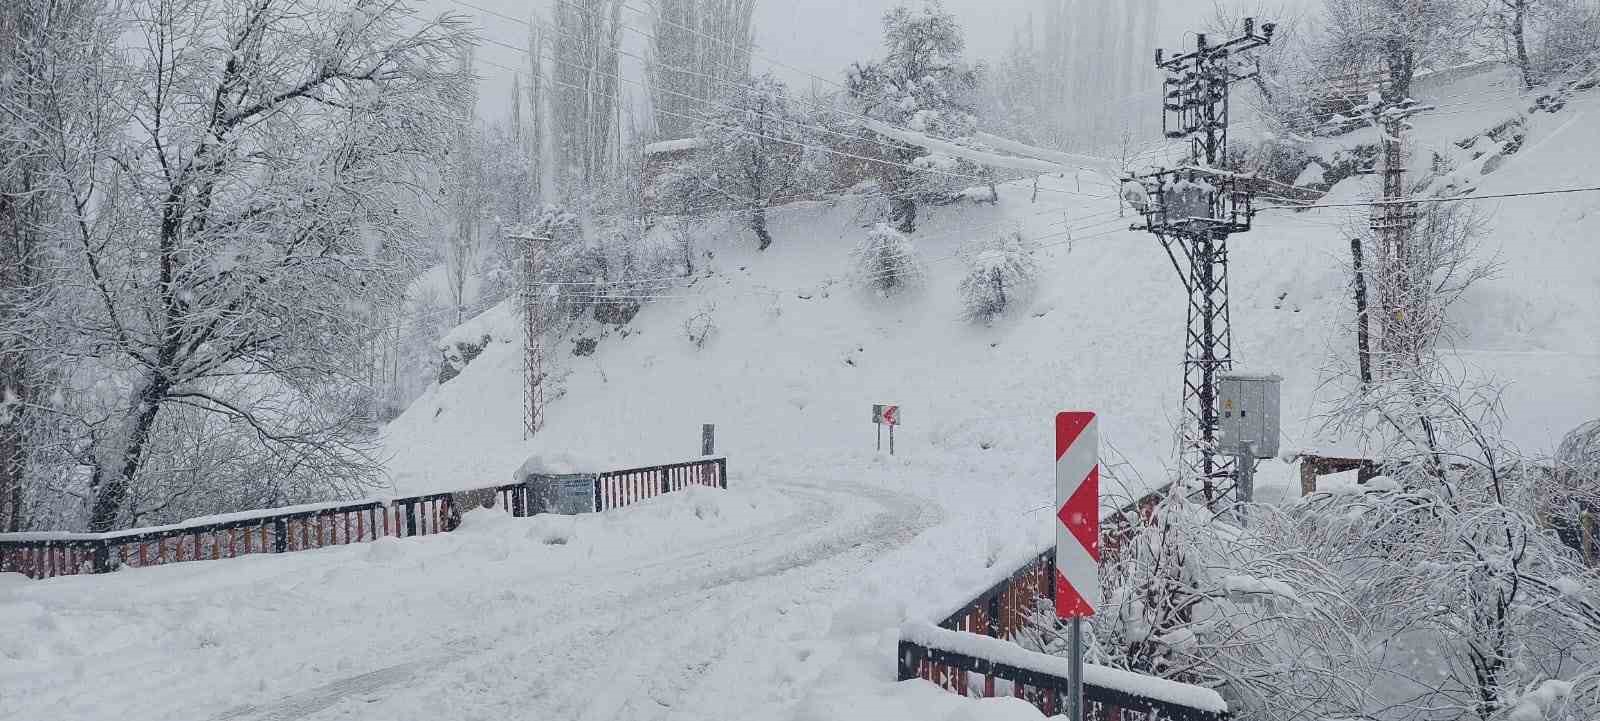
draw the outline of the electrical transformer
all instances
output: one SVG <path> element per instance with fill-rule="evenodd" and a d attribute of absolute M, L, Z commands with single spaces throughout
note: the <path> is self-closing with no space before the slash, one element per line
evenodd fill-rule
<path fill-rule="evenodd" d="M 1264 459 L 1276 457 L 1279 451 L 1280 426 L 1279 413 L 1281 377 L 1276 375 L 1229 373 L 1218 376 L 1218 400 L 1219 418 L 1218 447 L 1222 454 Z"/>

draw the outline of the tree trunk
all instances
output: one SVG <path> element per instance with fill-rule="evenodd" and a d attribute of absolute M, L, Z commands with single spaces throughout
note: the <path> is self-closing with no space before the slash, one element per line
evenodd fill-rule
<path fill-rule="evenodd" d="M 122 442 L 122 450 L 116 457 L 102 461 L 94 468 L 91 484 L 93 499 L 89 528 L 90 532 L 103 533 L 113 530 L 126 504 L 131 482 L 142 464 L 143 453 L 167 390 L 166 381 L 156 379 L 135 397 L 132 408 L 128 409 L 126 435 L 118 440 Z"/>
<path fill-rule="evenodd" d="M 20 404 L 27 401 L 30 395 L 27 380 L 28 371 L 26 359 L 22 354 L 0 350 L 0 405 L 12 401 L 18 405 L 0 411 L 0 532 L 13 532 L 21 530 L 21 499 L 26 467 L 27 455 L 23 430 L 25 409 Z"/>
<path fill-rule="evenodd" d="M 17 338 L 24 337 L 25 307 L 39 299 L 38 278 L 41 216 L 47 211 L 46 192 L 24 159 L 9 178 L 0 179 L 0 328 L 15 331 Z M 37 387 L 37 368 L 30 367 L 26 348 L 6 342 L 4 334 L 0 334 L 0 532 L 21 530 L 21 502 L 27 471 L 26 403 L 40 396 Z"/>
<path fill-rule="evenodd" d="M 1525 34 L 1527 0 L 1514 0 L 1513 8 L 1514 12 L 1511 30 L 1514 43 L 1517 64 L 1521 72 L 1524 89 L 1531 90 L 1534 86 L 1533 74 L 1526 47 Z"/>
<path fill-rule="evenodd" d="M 759 205 L 752 210 L 751 227 L 758 238 L 758 250 L 763 251 L 767 249 L 772 243 L 772 238 L 767 228 L 766 208 Z"/>
<path fill-rule="evenodd" d="M 22 479 L 22 464 L 21 407 L 13 408 L 7 403 L 13 397 L 21 399 L 28 395 L 24 383 L 24 360 L 19 350 L 0 346 L 0 531 L 14 531 L 19 529 L 19 509 L 16 500 L 19 496 Z M 0 327 L 8 327 L 17 321 L 12 310 L 12 296 L 23 292 L 21 278 L 26 255 L 19 251 L 25 243 L 18 205 L 22 196 L 10 194 L 10 188 L 0 187 L 0 249 L 4 258 L 0 263 Z"/>
<path fill-rule="evenodd" d="M 917 212 L 916 201 L 908 195 L 901 195 L 891 199 L 890 221 L 894 228 L 901 233 L 910 234 L 915 232 L 915 225 Z"/>

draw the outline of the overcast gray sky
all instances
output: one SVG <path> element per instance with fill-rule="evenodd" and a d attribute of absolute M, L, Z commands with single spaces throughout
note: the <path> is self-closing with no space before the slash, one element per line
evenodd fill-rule
<path fill-rule="evenodd" d="M 814 82 L 805 72 L 842 83 L 844 69 L 852 62 L 878 56 L 881 46 L 881 18 L 884 12 L 904 0 L 758 0 L 755 20 L 756 54 L 753 64 L 756 72 L 770 70 L 795 86 L 804 87 Z M 945 6 L 958 17 L 967 33 L 969 60 L 996 59 L 1007 47 L 1014 33 L 1029 22 L 1029 9 L 1042 20 L 1045 5 L 1056 0 L 945 0 Z M 526 17 L 535 10 L 547 19 L 550 0 L 417 0 L 426 13 L 455 12 L 469 16 L 480 25 L 486 38 L 520 47 L 528 45 L 526 26 L 472 9 L 462 2 L 515 17 Z M 479 51 L 479 73 L 484 79 L 480 112 L 486 119 L 505 116 L 511 73 L 492 64 L 524 68 L 527 59 L 517 51 L 486 42 Z M 1213 0 L 1161 0 L 1161 35 L 1168 48 L 1185 42 L 1184 32 L 1200 26 L 1213 13 Z M 625 32 L 626 50 L 645 56 L 646 39 L 641 33 L 651 33 L 650 18 L 653 0 L 627 0 L 622 13 L 624 24 L 641 32 Z M 634 58 L 622 57 L 623 76 L 643 82 L 642 63 Z M 1244 4 L 1249 7 L 1278 4 L 1272 0 L 1225 0 L 1229 5 Z M 645 92 L 641 86 L 624 84 L 623 90 L 640 99 Z M 765 57 L 801 69 L 804 73 L 772 66 Z M 1296 6 L 1309 0 L 1286 0 Z M 1109 6 L 1123 0 L 1101 0 Z"/>

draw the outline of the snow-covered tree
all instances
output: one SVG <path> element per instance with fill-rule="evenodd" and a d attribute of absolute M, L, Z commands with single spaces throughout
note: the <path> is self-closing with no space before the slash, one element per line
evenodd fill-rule
<path fill-rule="evenodd" d="M 947 140 L 971 135 L 976 121 L 975 108 L 978 73 L 961 60 L 966 41 L 956 19 L 936 0 L 932 0 L 916 11 L 902 5 L 884 14 L 884 56 L 882 60 L 851 66 L 847 86 L 862 114 L 880 121 Z M 923 191 L 935 164 L 921 162 L 928 154 L 925 149 L 884 137 L 875 153 L 888 163 L 880 165 L 882 191 L 890 198 L 890 223 L 903 234 L 916 231 L 917 195 Z"/>
<path fill-rule="evenodd" d="M 898 292 L 916 284 L 921 278 L 921 266 L 917 259 L 914 245 L 908 235 L 885 223 L 879 223 L 869 230 L 855 251 L 860 283 L 884 296 Z"/>
<path fill-rule="evenodd" d="M 64 228 L 75 250 L 66 288 L 78 302 L 68 326 L 92 358 L 79 376 L 99 381 L 81 392 L 89 528 L 104 531 L 229 483 L 254 484 L 256 500 L 282 498 L 299 484 L 319 484 L 326 492 L 352 492 L 370 479 L 374 463 L 366 453 L 365 334 L 358 309 L 369 300 L 367 285 L 386 274 L 388 258 L 419 253 L 422 241 L 399 207 L 422 185 L 418 165 L 441 159 L 470 95 L 452 68 L 468 37 L 454 19 L 418 23 L 404 6 L 360 1 L 332 5 L 298 0 L 259 0 L 245 5 L 217 0 L 160 2 L 128 15 L 126 52 L 108 126 L 125 135 L 84 162 L 64 194 L 74 220 Z M 198 437 L 252 451 L 218 456 L 208 446 L 177 457 L 158 451 L 184 447 Z M 73 143 L 54 126 L 56 148 Z"/>
<path fill-rule="evenodd" d="M 42 502 L 37 493 L 60 469 L 64 448 L 59 444 L 66 430 L 50 399 L 60 393 L 68 341 L 54 321 L 61 298 L 56 270 L 65 251 L 56 241 L 55 227 L 69 217 L 61 195 L 82 176 L 82 166 L 109 137 L 103 114 L 109 111 L 102 70 L 110 57 L 115 35 L 105 3 L 94 0 L 59 1 L 19 0 L 0 5 L 0 532 L 20 530 L 33 519 L 49 524 L 48 513 L 28 513 Z"/>
<path fill-rule="evenodd" d="M 552 44 L 552 114 L 556 160 L 557 191 L 564 199 L 574 200 L 602 181 L 612 168 L 612 155 L 618 147 L 617 106 L 622 1 L 618 0 L 556 0 L 554 7 L 555 37 Z"/>
<path fill-rule="evenodd" d="M 1590 0 L 1476 0 L 1474 7 L 1484 31 L 1483 46 L 1487 52 L 1503 58 L 1519 70 L 1524 89 L 1530 89 L 1576 67 L 1586 69 L 1597 64 L 1593 54 L 1600 48 L 1600 4 Z"/>
<path fill-rule="evenodd" d="M 766 223 L 767 208 L 815 187 L 824 179 L 828 168 L 802 113 L 793 107 L 783 83 L 767 74 L 735 90 L 725 101 L 727 108 L 714 110 L 700 130 L 701 147 L 688 171 L 701 196 L 708 196 L 746 214 L 761 251 L 767 249 L 773 242 Z"/>
<path fill-rule="evenodd" d="M 963 250 L 971 269 L 960 285 L 960 291 L 967 314 L 971 319 L 988 322 L 1005 311 L 1032 290 L 1038 272 L 1034 244 L 1018 230 L 1011 230 L 973 244 Z"/>
<path fill-rule="evenodd" d="M 452 229 L 446 240 L 445 266 L 450 294 L 455 307 L 455 323 L 464 321 L 468 313 L 468 292 L 472 282 L 477 276 L 485 215 L 490 204 L 487 171 L 489 161 L 487 134 L 478 126 L 474 109 L 469 102 L 449 157 L 447 193 L 451 200 Z M 473 55 L 470 49 L 462 53 L 459 71 L 460 82 L 469 87 L 475 86 L 473 75 Z M 496 188 L 503 194 L 519 193 L 521 188 Z"/>
<path fill-rule="evenodd" d="M 993 72 L 984 74 L 981 79 L 979 112 L 985 129 L 996 134 L 1023 142 L 1037 144 L 1053 144 L 1055 136 L 1051 120 L 1056 118 L 1042 92 L 1046 84 L 1039 57 L 1031 41 L 1025 41 L 1020 29 Z"/>
<path fill-rule="evenodd" d="M 1464 0 L 1326 0 L 1321 25 L 1320 64 L 1328 78 L 1347 76 L 1369 77 L 1380 72 L 1385 82 L 1385 97 L 1397 100 L 1410 97 L 1412 80 L 1419 70 L 1443 66 L 1461 58 L 1468 49 L 1462 41 L 1472 30 Z"/>
<path fill-rule="evenodd" d="M 669 140 L 692 137 L 699 129 L 696 119 L 738 86 L 748 81 L 750 64 L 751 26 L 755 0 L 658 0 L 648 72 L 656 135 Z"/>

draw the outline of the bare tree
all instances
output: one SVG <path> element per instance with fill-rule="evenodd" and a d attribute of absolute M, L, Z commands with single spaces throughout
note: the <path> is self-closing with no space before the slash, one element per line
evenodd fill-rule
<path fill-rule="evenodd" d="M 755 4 L 754 0 L 662 0 L 655 5 L 657 11 L 648 72 L 656 133 L 665 139 L 691 138 L 698 130 L 694 120 L 715 102 L 748 80 L 750 63 L 751 25 Z"/>
<path fill-rule="evenodd" d="M 557 0 L 554 9 L 556 34 L 552 47 L 554 98 L 552 105 L 558 188 L 565 200 L 572 200 L 601 182 L 611 169 L 617 129 L 618 62 L 621 30 L 621 2 L 617 0 Z"/>
<path fill-rule="evenodd" d="M 1411 96 L 1413 79 L 1418 70 L 1450 62 L 1466 50 L 1461 39 L 1471 30 L 1462 0 L 1325 0 L 1319 62 L 1329 76 L 1382 73 L 1386 81 L 1386 99 L 1397 101 Z"/>
<path fill-rule="evenodd" d="M 105 71 L 115 33 L 107 4 L 98 0 L 57 1 L 20 0 L 0 6 L 0 531 L 16 531 L 28 523 L 30 505 L 39 521 L 49 524 L 54 514 L 40 505 L 49 501 L 27 491 L 42 491 L 46 480 L 61 471 L 63 437 L 70 432 L 52 400 L 61 393 L 69 342 L 59 326 L 49 323 L 62 300 L 59 271 L 63 251 L 56 242 L 55 227 L 71 218 L 62 212 L 61 196 L 83 162 L 108 137 Z"/>
<path fill-rule="evenodd" d="M 360 485 L 376 468 L 364 451 L 359 343 L 364 336 L 350 310 L 363 300 L 364 285 L 383 272 L 369 246 L 379 242 L 420 249 L 420 240 L 395 206 L 401 195 L 422 196 L 416 165 L 446 147 L 470 93 L 450 67 L 469 37 L 454 19 L 444 18 L 413 28 L 405 5 L 357 0 L 336 6 L 295 0 L 255 0 L 246 4 L 206 0 L 162 1 L 133 8 L 125 29 L 130 38 L 112 127 L 129 129 L 126 136 L 81 160 L 64 155 L 74 140 L 58 127 L 52 144 L 60 151 L 74 252 L 69 292 L 83 301 L 69 323 L 103 379 L 84 410 L 90 529 L 103 532 L 146 512 L 129 504 L 142 497 L 140 481 L 171 489 L 178 474 L 152 451 L 178 442 L 199 422 L 209 429 L 229 428 L 281 473 Z M 224 479 L 195 474 L 205 488 Z"/>
<path fill-rule="evenodd" d="M 687 174 L 697 186 L 693 195 L 708 195 L 748 215 L 748 222 L 758 241 L 758 250 L 766 250 L 773 241 L 767 226 L 767 208 L 821 183 L 829 170 L 810 138 L 802 115 L 791 105 L 785 85 L 770 76 L 764 76 L 730 94 L 725 111 L 707 112 L 708 120 L 698 133 L 703 142 Z"/>
<path fill-rule="evenodd" d="M 446 243 L 445 264 L 451 298 L 455 307 L 455 323 L 460 324 L 467 314 L 469 281 L 476 277 L 483 219 L 488 201 L 485 184 L 487 136 L 477 125 L 474 109 L 468 104 L 456 137 L 449 167 L 449 189 L 453 226 Z M 470 48 L 463 51 L 460 61 L 459 82 L 468 87 L 476 85 L 472 74 L 473 56 Z M 514 195 L 518 189 L 510 189 Z"/>

